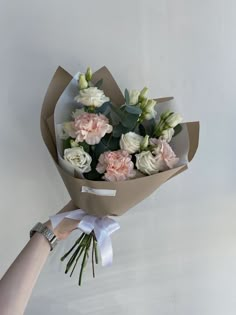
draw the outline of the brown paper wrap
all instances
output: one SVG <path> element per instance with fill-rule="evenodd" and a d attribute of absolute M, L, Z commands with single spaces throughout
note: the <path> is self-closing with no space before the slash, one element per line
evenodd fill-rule
<path fill-rule="evenodd" d="M 49 86 L 43 103 L 41 115 L 41 130 L 43 139 L 53 159 L 67 189 L 75 205 L 85 211 L 89 214 L 99 216 L 112 215 L 116 216 L 124 213 L 147 197 L 166 181 L 187 169 L 187 165 L 185 165 L 149 176 L 145 176 L 130 180 L 118 182 L 94 181 L 83 179 L 74 178 L 60 167 L 58 163 L 55 135 L 54 122 L 54 110 L 57 102 L 64 90 L 73 77 L 60 66 L 55 73 Z M 102 88 L 107 96 L 118 106 L 124 104 L 124 98 L 117 84 L 106 67 L 103 67 L 93 74 L 93 81 L 96 82 L 103 77 L 103 83 Z M 188 122 L 186 125 L 188 130 L 189 140 L 189 150 L 188 155 L 189 163 L 193 158 L 198 147 L 199 131 L 199 122 Z M 83 185 L 95 189 L 109 189 L 116 190 L 116 196 L 103 196 L 87 193 L 89 192 L 81 192 Z M 172 98 L 158 98 L 157 102 L 163 102 L 173 99 Z"/>

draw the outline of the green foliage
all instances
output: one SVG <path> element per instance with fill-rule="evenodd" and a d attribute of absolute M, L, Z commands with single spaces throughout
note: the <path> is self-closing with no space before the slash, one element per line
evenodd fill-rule
<path fill-rule="evenodd" d="M 148 120 L 147 124 L 146 122 L 144 126 L 146 134 L 150 135 L 151 138 L 154 134 L 155 126 L 156 126 L 156 122 L 154 118 L 153 118 L 149 120 Z"/>
<path fill-rule="evenodd" d="M 97 161 L 100 155 L 101 154 L 107 151 L 114 151 L 119 150 L 119 139 L 114 137 L 113 136 L 112 134 L 108 134 L 102 138 L 100 142 L 96 145 L 95 146 L 95 151 L 94 151 Z"/>
<path fill-rule="evenodd" d="M 174 137 L 182 131 L 183 127 L 182 128 L 181 124 L 178 124 L 174 129 L 175 132 L 173 136 Z"/>
<path fill-rule="evenodd" d="M 65 140 L 63 140 L 63 151 L 66 149 L 71 148 L 71 146 L 70 141 L 75 139 L 72 138 L 70 137 Z"/>
<path fill-rule="evenodd" d="M 118 138 L 120 138 L 122 134 L 124 134 L 128 132 L 129 132 L 129 128 L 125 127 L 120 123 L 119 124 L 113 127 L 113 137 Z"/>
<path fill-rule="evenodd" d="M 142 111 L 139 106 L 131 105 L 125 105 L 124 110 L 125 108 L 125 111 L 131 114 L 139 115 L 143 112 Z"/>
<path fill-rule="evenodd" d="M 130 131 L 133 130 L 139 118 L 139 114 L 132 114 L 124 110 L 125 107 L 126 109 L 126 106 L 121 109 L 117 107 L 112 104 L 111 105 L 111 109 L 116 115 L 119 119 L 119 122 Z"/>
<path fill-rule="evenodd" d="M 85 152 L 90 153 L 90 148 L 89 144 L 88 144 L 84 141 L 82 142 L 77 143 L 80 145 L 78 146 L 82 146 Z"/>
<path fill-rule="evenodd" d="M 95 108 L 95 113 L 100 113 L 106 116 L 109 114 L 111 109 L 110 110 L 111 103 L 109 102 L 105 102 L 102 106 Z"/>
<path fill-rule="evenodd" d="M 139 130 L 139 134 L 144 137 L 146 135 L 146 131 L 144 126 L 141 124 L 140 124 L 138 128 Z"/>
<path fill-rule="evenodd" d="M 128 89 L 125 89 L 124 95 L 125 97 L 125 101 L 128 106 L 130 103 L 130 98 Z"/>

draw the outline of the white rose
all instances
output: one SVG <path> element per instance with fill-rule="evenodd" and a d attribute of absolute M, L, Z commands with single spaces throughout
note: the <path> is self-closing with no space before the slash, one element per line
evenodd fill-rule
<path fill-rule="evenodd" d="M 64 157 L 65 161 L 67 161 L 73 166 L 80 172 L 82 173 L 86 173 L 90 171 L 91 170 L 91 166 L 92 159 L 90 155 L 86 152 L 84 151 L 83 147 L 79 146 L 81 147 L 77 147 L 66 149 L 64 151 Z"/>
<path fill-rule="evenodd" d="M 90 106 L 99 107 L 103 105 L 104 103 L 109 101 L 110 100 L 109 98 L 105 96 L 104 92 L 96 87 L 90 87 L 86 89 L 80 90 L 79 94 L 75 97 L 75 100 L 79 103 L 81 103 L 86 106 Z"/>
<path fill-rule="evenodd" d="M 139 100 L 139 98 L 140 92 L 137 90 L 130 90 L 129 93 L 129 105 L 134 105 L 138 104 Z"/>
<path fill-rule="evenodd" d="M 132 154 L 138 152 L 140 149 L 140 145 L 143 139 L 143 137 L 133 132 L 129 132 L 125 134 L 122 134 L 120 141 L 120 147 L 121 149 L 126 151 L 130 154 Z"/>
<path fill-rule="evenodd" d="M 140 153 L 135 155 L 136 157 L 136 166 L 138 170 L 145 174 L 150 175 L 154 174 L 159 172 L 159 166 L 155 158 L 150 151 L 144 151 Z"/>
<path fill-rule="evenodd" d="M 170 129 L 163 130 L 160 136 L 160 139 L 165 140 L 168 142 L 170 142 L 175 132 L 173 128 L 168 128 Z"/>

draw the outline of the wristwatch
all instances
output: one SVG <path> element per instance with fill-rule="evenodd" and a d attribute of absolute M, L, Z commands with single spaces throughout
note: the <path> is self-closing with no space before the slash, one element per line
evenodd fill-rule
<path fill-rule="evenodd" d="M 41 234 L 46 238 L 50 245 L 51 249 L 51 252 L 54 249 L 57 244 L 57 238 L 55 234 L 47 227 L 41 223 L 39 222 L 31 229 L 30 234 L 30 238 L 37 232 Z"/>

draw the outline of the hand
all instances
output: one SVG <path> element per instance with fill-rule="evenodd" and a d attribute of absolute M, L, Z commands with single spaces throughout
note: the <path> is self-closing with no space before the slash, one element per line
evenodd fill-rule
<path fill-rule="evenodd" d="M 45 223 L 46 226 L 51 230 L 52 230 L 56 236 L 59 240 L 63 240 L 67 238 L 70 234 L 72 231 L 76 229 L 79 222 L 79 220 L 75 220 L 66 218 L 62 220 L 62 221 L 53 231 L 51 223 L 51 221 L 50 220 Z M 75 210 L 77 208 L 73 203 L 71 200 L 63 209 L 58 212 L 59 213 Z"/>

